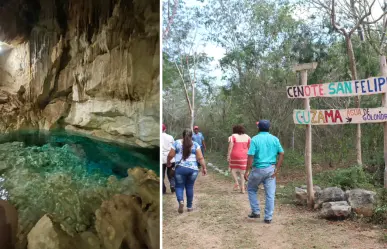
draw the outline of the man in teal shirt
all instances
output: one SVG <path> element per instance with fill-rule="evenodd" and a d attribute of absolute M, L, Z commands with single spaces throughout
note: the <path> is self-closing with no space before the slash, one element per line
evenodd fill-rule
<path fill-rule="evenodd" d="M 284 151 L 278 138 L 269 133 L 270 125 L 270 121 L 266 120 L 261 120 L 258 124 L 259 131 L 258 135 L 254 136 L 251 141 L 250 147 L 248 153 L 247 170 L 246 168 L 245 178 L 248 183 L 248 194 L 252 213 L 247 217 L 252 218 L 260 218 L 260 209 L 257 196 L 258 190 L 258 186 L 263 182 L 266 195 L 265 215 L 264 219 L 265 223 L 271 223 L 274 210 L 274 203 L 276 187 L 276 180 L 275 178 L 282 164 L 284 157 Z M 252 167 L 251 174 L 248 173 Z M 277 156 L 279 156 L 279 159 L 277 163 Z"/>

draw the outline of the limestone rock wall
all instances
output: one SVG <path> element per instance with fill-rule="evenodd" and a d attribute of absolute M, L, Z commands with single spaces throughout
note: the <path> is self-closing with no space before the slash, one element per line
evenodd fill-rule
<path fill-rule="evenodd" d="M 2 46 L 3 49 L 0 53 L 0 111 L 2 115 L 0 122 L 0 131 L 5 132 L 17 129 L 33 128 L 48 129 L 63 128 L 110 140 L 147 147 L 158 145 L 159 133 L 159 1 L 150 0 L 34 0 L 36 9 L 36 21 L 29 31 L 21 22 L 11 30 L 10 39 L 5 31 L 4 18 L 0 18 L 0 36 L 12 44 L 12 47 Z M 23 28 L 20 34 L 14 30 Z M 19 6 L 14 4 L 14 9 Z"/>

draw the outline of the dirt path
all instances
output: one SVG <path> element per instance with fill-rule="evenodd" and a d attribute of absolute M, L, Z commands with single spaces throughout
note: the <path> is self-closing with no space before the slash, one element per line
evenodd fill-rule
<path fill-rule="evenodd" d="M 334 222 L 318 219 L 317 214 L 291 205 L 280 204 L 277 202 L 272 224 L 264 224 L 262 218 L 257 221 L 251 221 L 246 217 L 250 210 L 247 195 L 232 191 L 233 183 L 210 172 L 206 177 L 200 175 L 195 184 L 194 212 L 187 213 L 185 209 L 183 214 L 177 214 L 177 203 L 175 195 L 169 192 L 163 196 L 163 249 L 183 249 L 232 248 L 287 249 L 320 248 L 377 249 L 387 248 L 386 244 L 379 244 L 380 230 L 362 226 L 357 223 L 348 221 Z M 262 211 L 264 206 L 263 190 L 259 190 Z"/>

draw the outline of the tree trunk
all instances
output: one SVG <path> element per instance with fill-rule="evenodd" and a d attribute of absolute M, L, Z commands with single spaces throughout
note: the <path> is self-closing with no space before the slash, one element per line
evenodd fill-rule
<path fill-rule="evenodd" d="M 352 80 L 356 80 L 357 78 L 357 74 L 355 58 L 352 43 L 351 38 L 349 35 L 345 35 L 345 37 L 347 48 L 347 53 L 349 58 L 351 74 L 352 74 Z M 362 165 L 362 161 L 361 140 L 361 128 L 360 124 L 357 124 L 356 137 L 356 145 L 357 163 L 358 165 Z M 356 108 L 360 108 L 360 98 L 359 96 L 355 96 L 355 100 Z"/>
<path fill-rule="evenodd" d="M 313 209 L 314 203 L 313 181 L 312 166 L 312 137 L 311 128 L 312 130 L 311 124 L 306 125 L 305 137 L 306 135 L 305 148 L 305 166 L 307 174 L 307 204 L 310 209 Z M 309 72 L 305 69 L 301 71 L 301 84 L 303 85 L 307 85 L 307 72 Z M 309 98 L 305 98 L 304 101 L 304 108 L 306 111 L 310 111 L 310 107 Z"/>
<path fill-rule="evenodd" d="M 192 84 L 192 99 L 191 114 L 191 128 L 193 131 L 195 112 L 195 81 L 193 81 Z"/>

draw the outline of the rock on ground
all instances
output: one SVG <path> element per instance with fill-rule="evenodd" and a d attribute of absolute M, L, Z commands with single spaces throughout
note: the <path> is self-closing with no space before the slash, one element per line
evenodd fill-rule
<path fill-rule="evenodd" d="M 160 206 L 159 199 L 159 178 L 153 171 L 141 168 L 128 169 L 128 183 L 131 187 L 127 194 L 122 194 L 116 195 L 110 200 L 104 201 L 101 206 L 96 212 L 96 222 L 95 227 L 103 247 L 105 249 L 136 248 L 145 248 L 154 249 L 159 248 L 160 244 L 159 238 L 160 234 L 159 223 L 160 222 L 159 211 Z M 135 194 L 129 195 L 130 191 Z"/>
<path fill-rule="evenodd" d="M 306 204 L 307 202 L 307 187 L 308 186 L 304 185 L 300 187 L 295 187 L 295 194 L 296 202 L 298 202 L 300 204 Z M 316 193 L 321 191 L 321 188 L 319 186 L 315 185 L 314 187 L 313 185 L 313 195 L 317 194 Z"/>
<path fill-rule="evenodd" d="M 66 233 L 61 229 L 59 224 L 55 224 L 48 215 L 44 215 L 33 228 L 28 235 L 28 249 L 100 249 L 100 243 L 98 237 L 94 234 L 92 232 L 88 231 L 78 234 L 74 237 L 72 237 Z"/>
<path fill-rule="evenodd" d="M 74 242 L 71 237 L 61 230 L 59 226 L 53 223 L 51 219 L 46 215 L 44 215 L 33 228 L 28 235 L 28 249 L 65 249 L 76 248 L 75 240 Z"/>
<path fill-rule="evenodd" d="M 375 197 L 376 193 L 372 191 L 368 191 L 363 189 L 352 189 L 354 190 L 350 190 L 346 191 L 345 196 L 353 211 L 358 214 L 362 215 L 366 217 L 371 217 L 373 214 L 374 205 L 375 201 Z"/>
<path fill-rule="evenodd" d="M 79 233 L 72 236 L 67 233 L 61 228 L 60 224 L 55 223 L 48 215 L 44 215 L 32 229 L 28 235 L 28 249 L 110 249 L 133 248 L 143 248 L 154 249 L 159 248 L 160 244 L 159 237 L 160 236 L 159 225 L 160 220 L 159 211 L 160 206 L 159 199 L 159 178 L 153 171 L 141 168 L 128 169 L 128 176 L 123 184 L 123 190 L 124 194 L 117 194 L 110 199 L 104 201 L 98 210 L 96 211 L 95 228 L 97 235 L 90 231 Z M 117 179 L 114 177 L 109 177 L 109 184 L 118 184 Z"/>
<path fill-rule="evenodd" d="M 78 241 L 77 245 L 79 249 L 99 249 L 101 248 L 99 239 L 98 238 L 95 234 L 89 231 L 87 231 L 78 235 L 76 239 Z M 74 249 L 73 247 L 72 249 Z"/>
<path fill-rule="evenodd" d="M 326 202 L 331 202 L 344 201 L 345 199 L 345 194 L 343 190 L 337 187 L 329 187 L 319 192 L 316 192 L 315 197 L 315 209 L 321 207 L 322 204 Z"/>
<path fill-rule="evenodd" d="M 143 208 L 142 200 L 139 196 L 117 195 L 110 200 L 103 202 L 101 208 L 96 211 L 96 230 L 104 248 L 109 249 L 132 248 L 147 248 L 154 249 L 159 248 L 159 240 L 154 236 L 160 234 L 155 230 L 159 230 L 159 220 L 155 214 L 148 212 L 148 204 Z"/>
<path fill-rule="evenodd" d="M 335 202 L 326 202 L 322 204 L 322 208 L 320 213 L 320 217 L 325 218 L 345 218 L 349 216 L 351 212 L 351 206 L 345 201 L 339 201 Z"/>

